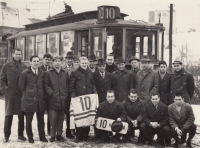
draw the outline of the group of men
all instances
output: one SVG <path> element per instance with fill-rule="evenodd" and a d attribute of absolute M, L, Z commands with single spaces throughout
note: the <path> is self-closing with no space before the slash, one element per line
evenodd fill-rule
<path fill-rule="evenodd" d="M 186 143 L 186 135 L 189 131 L 189 137 L 186 144 L 191 147 L 191 139 L 195 136 L 196 126 L 194 123 L 194 115 L 191 107 L 189 104 L 194 92 L 194 80 L 192 75 L 183 68 L 182 62 L 178 60 L 174 61 L 173 65 L 175 70 L 173 74 L 167 73 L 167 65 L 165 61 L 159 61 L 159 72 L 152 70 L 149 57 L 145 55 L 140 60 L 134 56 L 128 61 L 132 67 L 130 71 L 125 68 L 126 61 L 122 58 L 119 58 L 115 65 L 114 60 L 114 55 L 108 54 L 105 62 L 103 58 L 96 60 L 94 53 L 87 58 L 74 56 L 72 52 L 68 52 L 64 63 L 59 55 L 52 58 L 50 54 L 43 55 L 43 63 L 40 67 L 40 60 L 38 56 L 31 56 L 30 61 L 30 67 L 27 68 L 21 61 L 22 53 L 21 49 L 14 49 L 12 55 L 14 60 L 4 65 L 1 71 L 0 80 L 1 91 L 5 96 L 5 114 L 4 137 L 4 142 L 8 142 L 10 138 L 13 115 L 18 115 L 19 120 L 18 129 L 18 139 L 22 140 L 26 140 L 23 133 L 24 129 L 24 115 L 26 118 L 26 132 L 30 143 L 34 143 L 32 128 L 32 121 L 35 111 L 37 116 L 38 126 L 38 130 L 40 141 L 44 142 L 48 142 L 45 136 L 44 127 L 44 114 L 47 109 L 47 130 L 51 137 L 49 142 L 60 141 L 65 141 L 62 136 L 64 116 L 66 112 L 66 120 L 67 126 L 66 133 L 66 137 L 73 138 L 74 130 L 70 130 L 70 123 L 69 110 L 71 99 L 84 95 L 97 93 L 100 104 L 95 118 L 102 117 L 119 121 L 128 122 L 129 128 L 126 138 L 134 137 L 134 129 L 140 129 L 140 134 L 138 140 L 140 142 L 148 141 L 151 145 L 154 134 L 158 134 L 158 142 L 163 145 L 170 144 L 170 138 L 173 137 L 176 141 L 174 145 L 176 148 L 182 143 Z M 90 129 L 90 127 L 76 127 L 76 136 L 75 143 L 83 140 L 87 140 Z M 103 138 L 106 142 L 109 138 L 110 132 L 101 131 L 95 128 L 95 133 L 97 138 Z M 121 134 L 116 134 L 116 138 L 123 139 Z M 178 137 L 178 136 L 181 136 L 181 142 Z M 52 65 L 49 64 L 52 59 Z"/>

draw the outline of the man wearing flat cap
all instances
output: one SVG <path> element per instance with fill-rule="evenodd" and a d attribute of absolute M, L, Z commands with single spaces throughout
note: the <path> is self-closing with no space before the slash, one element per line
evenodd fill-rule
<path fill-rule="evenodd" d="M 72 51 L 68 51 L 70 52 L 67 52 L 67 54 L 65 58 L 65 62 L 62 66 L 62 69 L 68 72 L 68 73 L 70 77 L 72 70 L 73 72 L 73 63 L 74 55 Z"/>
<path fill-rule="evenodd" d="M 68 73 L 61 68 L 61 64 L 62 58 L 59 56 L 55 56 L 53 59 L 53 66 L 51 70 L 45 73 L 44 82 L 44 86 L 46 93 L 48 96 L 48 109 L 50 121 L 51 131 L 51 137 L 50 142 L 54 142 L 56 137 L 57 141 L 64 141 L 64 138 L 60 135 L 62 135 L 62 131 L 64 118 L 64 113 L 67 108 L 66 103 L 67 105 L 69 101 L 68 97 L 69 91 L 68 93 L 69 82 L 69 78 Z"/>
<path fill-rule="evenodd" d="M 125 60 L 123 58 L 119 58 L 117 62 L 117 65 L 119 70 L 116 71 L 112 73 L 112 77 L 111 84 L 112 88 L 115 92 L 115 97 L 117 101 L 122 102 L 127 98 L 128 98 L 129 90 L 134 87 L 133 74 L 127 70 L 125 68 Z"/>
<path fill-rule="evenodd" d="M 194 79 L 192 74 L 185 70 L 183 66 L 181 61 L 178 59 L 176 59 L 173 63 L 174 71 L 171 76 L 171 100 L 173 100 L 174 96 L 174 92 L 177 91 L 177 90 L 182 92 L 182 97 L 183 97 L 185 102 L 188 103 L 190 103 L 191 98 L 192 99 L 194 92 Z"/>
<path fill-rule="evenodd" d="M 137 57 L 133 56 L 132 56 L 130 60 L 129 58 L 129 62 L 131 65 L 132 66 L 130 71 L 133 75 L 134 81 L 134 86 L 135 84 L 134 88 L 136 88 L 136 75 L 140 69 L 139 68 L 139 63 L 140 61 Z"/>
<path fill-rule="evenodd" d="M 96 57 L 94 54 L 90 54 L 88 57 L 89 64 L 88 65 L 89 68 L 92 73 L 94 73 L 99 70 L 97 68 L 96 65 L 96 60 L 97 62 Z"/>
<path fill-rule="evenodd" d="M 159 78 L 157 72 L 152 69 L 150 65 L 150 60 L 149 56 L 145 55 L 144 55 L 141 60 L 141 66 L 142 70 L 139 71 L 136 75 L 136 83 L 137 87 L 136 87 L 138 94 L 138 95 L 141 99 L 145 101 L 145 102 L 150 100 L 150 95 L 151 91 L 156 90 L 158 91 L 159 85 Z"/>
<path fill-rule="evenodd" d="M 105 71 L 106 63 L 104 60 L 105 59 L 99 59 L 97 62 L 98 72 L 94 73 L 93 77 L 94 79 L 94 81 L 98 95 L 99 99 L 99 103 L 100 103 L 106 100 L 106 94 L 107 90 L 111 89 L 111 76 L 112 76 L 109 72 Z"/>

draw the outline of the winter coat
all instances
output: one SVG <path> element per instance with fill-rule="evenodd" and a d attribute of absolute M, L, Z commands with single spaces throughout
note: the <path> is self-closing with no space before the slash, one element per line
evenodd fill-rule
<path fill-rule="evenodd" d="M 175 92 L 177 90 L 181 91 L 182 93 L 182 97 L 184 98 L 184 102 L 189 103 L 193 96 L 194 92 L 194 79 L 192 74 L 187 71 L 183 68 L 182 69 L 180 74 L 176 76 L 174 73 L 171 76 L 171 99 L 174 100 Z"/>
<path fill-rule="evenodd" d="M 120 102 L 122 102 L 127 98 L 128 98 L 129 91 L 134 87 L 133 80 L 133 76 L 130 72 L 125 69 L 124 70 L 120 71 L 122 70 L 114 71 L 116 72 L 112 73 L 112 78 L 111 82 L 112 88 L 115 92 L 115 99 Z"/>
<path fill-rule="evenodd" d="M 195 119 L 193 111 L 191 105 L 187 103 L 183 103 L 182 107 L 180 111 L 180 115 L 178 112 L 174 103 L 168 106 L 169 120 L 169 121 L 171 128 L 175 129 L 177 127 L 182 130 L 187 130 L 191 127 L 190 126 L 194 124 L 194 121 Z"/>
<path fill-rule="evenodd" d="M 165 104 L 160 101 L 158 104 L 157 108 L 156 110 L 152 102 L 151 101 L 147 101 L 149 102 L 145 104 L 142 111 L 143 121 L 146 125 L 149 125 L 151 121 L 152 122 L 157 122 L 162 127 L 166 126 L 167 124 L 168 126 L 168 108 Z"/>
<path fill-rule="evenodd" d="M 38 71 L 37 76 L 32 70 L 30 66 L 29 68 L 25 70 L 20 74 L 18 86 L 22 94 L 21 105 L 21 111 L 26 112 L 38 112 L 45 111 L 46 109 L 46 103 L 44 91 L 44 72 L 40 69 L 38 69 Z"/>
<path fill-rule="evenodd" d="M 106 71 L 110 73 L 117 71 L 118 69 L 117 65 L 116 65 L 113 63 L 110 67 L 107 63 L 106 66 Z"/>
<path fill-rule="evenodd" d="M 170 92 L 171 80 L 171 76 L 167 71 L 164 77 L 163 78 L 162 80 L 158 71 L 159 81 L 159 87 L 160 101 L 167 105 L 167 106 L 172 103 L 170 96 Z"/>
<path fill-rule="evenodd" d="M 85 70 L 80 67 L 79 68 L 72 72 L 70 78 L 70 84 L 69 86 L 71 97 L 75 97 L 88 94 L 92 94 L 96 92 L 96 88 L 95 87 L 93 78 L 93 74 L 88 68 Z"/>
<path fill-rule="evenodd" d="M 147 74 L 143 75 L 143 70 L 139 71 L 136 75 L 136 80 L 137 84 L 136 85 L 138 96 L 143 100 L 150 100 L 150 95 L 151 91 L 158 91 L 159 87 L 159 78 L 156 71 L 155 71 L 150 68 L 149 69 Z"/>
<path fill-rule="evenodd" d="M 136 120 L 140 122 L 142 121 L 142 114 L 141 114 L 143 106 L 143 101 L 139 99 L 138 99 L 134 102 L 130 101 L 130 100 L 128 97 L 127 99 L 123 101 L 124 108 L 127 114 L 127 121 L 130 125 L 132 120 Z"/>
<path fill-rule="evenodd" d="M 27 68 L 23 63 L 20 63 L 20 65 L 18 69 L 17 69 L 14 61 L 12 61 L 10 62 L 5 64 L 2 68 L 0 76 L 0 81 L 1 91 L 5 96 L 5 116 L 12 115 L 20 115 L 21 113 L 21 94 L 18 87 L 18 81 L 20 73 Z"/>
<path fill-rule="evenodd" d="M 136 77 L 137 73 L 141 70 L 138 68 L 136 68 L 135 71 L 132 67 L 130 71 L 133 75 L 133 79 L 134 89 L 136 89 L 137 79 L 136 81 Z"/>
<path fill-rule="evenodd" d="M 105 101 L 100 104 L 98 110 L 97 108 L 97 113 L 95 118 L 97 119 L 99 117 L 107 118 L 110 119 L 117 120 L 118 117 L 119 119 L 120 117 L 121 121 L 126 121 L 126 117 L 127 115 L 124 109 L 123 104 L 119 102 L 116 100 L 114 100 L 112 104 L 108 103 L 107 99 L 106 101 Z"/>
<path fill-rule="evenodd" d="M 98 94 L 99 100 L 99 104 L 104 101 L 106 100 L 107 90 L 111 89 L 111 77 L 112 75 L 108 72 L 105 71 L 105 73 L 104 80 L 100 74 L 100 72 L 95 72 L 93 76 L 94 81 L 96 89 Z"/>
<path fill-rule="evenodd" d="M 68 97 L 69 89 L 69 78 L 68 73 L 61 69 L 59 73 L 53 68 L 50 71 L 46 72 L 45 71 L 44 85 L 46 94 L 47 92 L 48 98 L 48 110 L 57 110 L 66 109 L 66 105 L 69 101 Z"/>

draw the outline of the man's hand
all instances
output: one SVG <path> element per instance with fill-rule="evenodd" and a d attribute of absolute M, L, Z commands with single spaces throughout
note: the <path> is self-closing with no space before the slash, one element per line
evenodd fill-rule
<path fill-rule="evenodd" d="M 175 131 L 177 131 L 178 136 L 182 136 L 182 132 L 179 128 Z"/>
<path fill-rule="evenodd" d="M 154 128 L 158 127 L 157 126 L 157 122 L 150 122 L 150 125 Z"/>
<path fill-rule="evenodd" d="M 138 121 L 137 120 L 133 120 L 131 121 L 134 127 L 137 127 L 138 125 Z"/>
<path fill-rule="evenodd" d="M 121 121 L 121 119 L 119 118 L 117 118 L 117 121 Z"/>

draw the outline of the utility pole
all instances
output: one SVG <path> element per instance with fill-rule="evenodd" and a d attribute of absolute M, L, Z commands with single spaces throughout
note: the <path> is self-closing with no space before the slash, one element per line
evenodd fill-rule
<path fill-rule="evenodd" d="M 169 68 L 171 74 L 172 72 L 172 35 L 173 31 L 172 33 L 173 29 L 173 4 L 170 4 L 170 17 L 169 32 Z"/>

